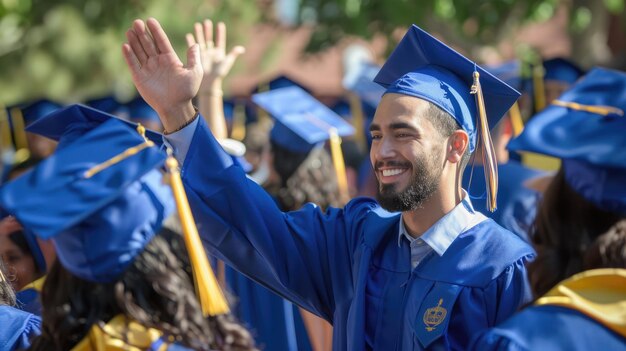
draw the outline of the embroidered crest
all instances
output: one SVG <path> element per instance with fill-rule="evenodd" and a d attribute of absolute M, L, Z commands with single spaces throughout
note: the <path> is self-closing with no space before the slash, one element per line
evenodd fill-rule
<path fill-rule="evenodd" d="M 447 314 L 447 310 L 441 306 L 443 302 L 443 299 L 439 299 L 439 302 L 437 306 L 433 307 L 427 309 L 423 316 L 423 321 L 426 326 L 425 330 L 432 332 L 440 324 L 445 320 Z"/>

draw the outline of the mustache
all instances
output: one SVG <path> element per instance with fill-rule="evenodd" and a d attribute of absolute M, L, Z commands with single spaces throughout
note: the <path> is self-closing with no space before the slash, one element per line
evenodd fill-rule
<path fill-rule="evenodd" d="M 390 161 L 382 162 L 384 161 L 379 161 L 375 163 L 374 167 L 375 171 L 380 171 L 378 170 L 382 167 L 390 167 L 407 168 L 411 168 L 412 166 L 413 165 L 409 162 L 404 161 Z"/>

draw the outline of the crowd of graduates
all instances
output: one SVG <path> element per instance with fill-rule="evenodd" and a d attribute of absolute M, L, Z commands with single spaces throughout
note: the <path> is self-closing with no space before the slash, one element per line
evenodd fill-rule
<path fill-rule="evenodd" d="M 528 67 L 516 60 L 493 66 L 471 61 L 414 24 L 382 66 L 365 56 L 343 68 L 345 93 L 329 106 L 319 101 L 305 85 L 283 75 L 261 82 L 248 98 L 224 96 L 222 84 L 244 47 L 227 48 L 225 24 L 205 21 L 190 28 L 186 62 L 180 61 L 160 23 L 154 19 L 133 21 L 121 50 L 139 94 L 129 102 L 120 102 L 113 95 L 67 105 L 45 99 L 6 107 L 0 113 L 0 350 L 626 350 L 626 72 L 600 67 L 583 70 L 565 58 L 551 58 Z"/>

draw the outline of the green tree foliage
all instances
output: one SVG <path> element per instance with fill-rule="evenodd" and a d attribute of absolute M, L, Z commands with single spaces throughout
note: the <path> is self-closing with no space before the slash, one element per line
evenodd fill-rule
<path fill-rule="evenodd" d="M 74 102 L 114 91 L 122 99 L 131 97 L 135 93 L 121 53 L 121 45 L 125 40 L 125 33 L 134 18 L 154 17 L 159 19 L 175 44 L 182 58 L 185 53 L 184 34 L 191 31 L 194 22 L 206 18 L 226 21 L 229 25 L 229 36 L 234 41 L 245 44 L 245 34 L 252 24 L 263 19 L 254 0 L 209 1 L 205 0 L 167 1 L 132 0 L 0 0 L 0 85 L 0 102 L 10 104 L 41 97 L 46 97 L 65 102 Z"/>

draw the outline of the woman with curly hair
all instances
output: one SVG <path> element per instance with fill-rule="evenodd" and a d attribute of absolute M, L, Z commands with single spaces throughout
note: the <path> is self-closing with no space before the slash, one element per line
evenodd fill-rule
<path fill-rule="evenodd" d="M 626 155 L 626 120 L 623 115 L 626 108 L 626 73 L 596 68 L 549 107 L 532 119 L 520 136 L 508 145 L 513 150 L 535 152 L 561 158 L 562 166 L 547 189 L 539 208 L 532 237 L 537 256 L 528 269 L 530 284 L 537 299 L 534 304 L 498 326 L 482 334 L 473 344 L 474 350 L 614 350 L 626 348 Z"/>
<path fill-rule="evenodd" d="M 27 349 L 30 345 L 32 339 L 40 334 L 41 326 L 41 322 L 40 318 L 30 313 L 15 308 L 16 304 L 16 297 L 10 281 L 9 282 L 3 261 L 0 258 L 0 349 L 7 351 L 20 350 Z"/>
<path fill-rule="evenodd" d="M 215 278 L 192 258 L 198 247 L 193 244 L 193 232 L 185 228 L 185 240 L 167 225 L 180 193 L 175 186 L 177 177 L 169 176 L 174 192 L 169 189 L 160 170 L 166 157 L 152 142 L 124 123 L 98 111 L 76 105 L 59 111 L 35 123 L 32 130 L 51 137 L 60 135 L 59 146 L 55 154 L 21 177 L 0 189 L 0 206 L 13 215 L 27 228 L 43 238 L 53 238 L 59 259 L 51 268 L 42 292 L 43 318 L 42 335 L 33 341 L 32 350 L 254 350 L 254 344 L 248 332 L 232 319 L 221 291 L 205 279 Z M 177 202 L 181 216 L 188 214 L 181 203 Z M 21 196 L 27 187 L 32 195 L 27 198 Z M 55 207 L 50 203 L 63 204 Z"/>

